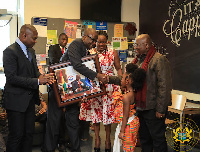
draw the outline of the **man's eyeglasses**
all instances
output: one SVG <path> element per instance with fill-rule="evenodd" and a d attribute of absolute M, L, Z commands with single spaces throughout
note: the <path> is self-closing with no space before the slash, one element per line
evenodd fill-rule
<path fill-rule="evenodd" d="M 147 43 L 139 43 L 141 44 L 134 43 L 133 46 L 136 47 L 142 45 Z"/>
<path fill-rule="evenodd" d="M 140 46 L 144 44 L 146 45 L 148 43 L 139 43 L 141 44 L 134 43 L 133 46 L 136 47 Z"/>
<path fill-rule="evenodd" d="M 89 35 L 85 35 L 88 37 L 94 42 L 96 43 L 97 41 L 98 40 L 91 37 Z"/>

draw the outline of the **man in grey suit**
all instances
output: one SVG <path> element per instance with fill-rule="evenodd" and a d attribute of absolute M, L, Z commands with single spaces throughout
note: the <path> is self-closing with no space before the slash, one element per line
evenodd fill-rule
<path fill-rule="evenodd" d="M 26 24 L 21 27 L 20 31 L 19 36 L 16 40 L 16 42 L 12 44 L 4 50 L 3 55 L 3 61 L 4 71 L 6 78 L 6 82 L 4 92 L 4 102 L 7 113 L 8 119 L 9 134 L 6 148 L 7 152 L 32 152 L 32 139 L 34 130 L 35 112 L 35 103 L 39 105 L 39 84 L 47 84 L 45 83 L 51 84 L 53 81 L 53 75 L 51 74 L 41 75 L 37 67 L 35 55 L 35 51 L 32 48 L 36 42 L 38 35 L 37 31 L 34 26 Z"/>

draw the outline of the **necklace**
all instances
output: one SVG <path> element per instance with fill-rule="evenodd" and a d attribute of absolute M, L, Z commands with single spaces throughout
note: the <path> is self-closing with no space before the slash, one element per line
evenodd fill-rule
<path fill-rule="evenodd" d="M 130 90 L 126 91 L 126 94 L 132 91 L 134 92 L 134 90 Z"/>
<path fill-rule="evenodd" d="M 102 54 L 106 51 L 105 50 L 101 52 L 100 52 L 97 50 L 96 50 L 98 54 Z"/>

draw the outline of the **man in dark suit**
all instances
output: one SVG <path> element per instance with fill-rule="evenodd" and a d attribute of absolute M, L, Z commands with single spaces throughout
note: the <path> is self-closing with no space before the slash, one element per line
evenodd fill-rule
<path fill-rule="evenodd" d="M 7 113 L 8 118 L 8 122 L 9 132 L 7 144 L 7 152 L 32 152 L 32 135 L 34 131 L 35 113 L 35 103 L 39 105 L 39 84 L 44 84 L 49 83 L 49 84 L 53 82 L 53 74 L 41 75 L 37 67 L 35 55 L 35 51 L 32 48 L 36 42 L 38 35 L 37 31 L 34 26 L 26 24 L 20 28 L 19 38 L 17 38 L 15 43 L 6 48 L 3 53 L 3 61 L 4 71 L 6 78 L 6 82 L 4 90 L 4 102 Z"/>
<path fill-rule="evenodd" d="M 56 148 L 59 143 L 59 150 L 60 152 L 64 152 L 66 148 L 65 147 L 65 118 L 63 110 L 63 108 L 58 107 L 57 101 L 52 87 L 50 87 L 49 90 L 49 97 L 47 117 L 46 129 L 44 145 L 44 151 L 55 151 Z M 54 45 L 50 46 L 48 53 L 49 57 L 49 64 L 52 64 L 59 63 L 60 59 L 62 55 L 66 49 L 67 41 L 68 43 L 68 38 L 66 34 L 65 33 L 61 33 L 59 36 L 58 40 L 59 44 Z"/>
<path fill-rule="evenodd" d="M 82 91 L 87 89 L 87 87 L 83 80 L 82 81 L 80 75 L 76 75 L 76 81 L 75 79 L 72 83 L 72 91 L 76 93 L 81 92 L 82 92 Z"/>
<path fill-rule="evenodd" d="M 70 44 L 61 59 L 62 62 L 69 60 L 76 71 L 92 80 L 96 78 L 100 81 L 103 82 L 107 82 L 105 75 L 95 72 L 92 70 L 88 68 L 82 63 L 81 58 L 87 55 L 89 55 L 89 51 L 87 50 L 94 48 L 96 45 L 97 40 L 98 36 L 97 32 L 94 29 L 91 28 L 87 29 L 82 37 L 82 39 L 76 39 L 71 43 Z M 78 106 L 78 103 L 77 103 L 67 106 L 66 107 L 66 125 L 69 133 L 70 139 L 72 146 L 71 151 L 74 152 L 81 152 L 80 147 L 79 128 L 80 128 L 79 121 L 79 112 L 80 110 Z"/>
<path fill-rule="evenodd" d="M 62 56 L 66 49 L 66 46 L 68 42 L 68 37 L 65 33 L 61 33 L 59 36 L 58 40 L 59 44 L 51 45 L 48 52 L 49 59 L 49 63 L 52 64 L 59 63 L 60 61 L 61 56 Z"/>

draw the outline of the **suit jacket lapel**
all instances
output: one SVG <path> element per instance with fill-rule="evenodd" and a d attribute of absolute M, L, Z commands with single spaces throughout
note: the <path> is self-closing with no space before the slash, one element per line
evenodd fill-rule
<path fill-rule="evenodd" d="M 22 58 L 27 68 L 30 73 L 31 74 L 32 74 L 31 65 L 31 63 L 26 56 L 20 46 L 16 43 L 17 45 L 18 50 L 19 54 Z M 32 54 L 32 53 L 30 50 L 31 54 Z M 32 57 L 33 59 L 33 54 Z"/>
<path fill-rule="evenodd" d="M 32 58 L 31 63 L 29 62 L 32 67 L 31 68 L 33 69 L 32 73 L 33 71 L 36 76 L 37 78 L 40 74 L 40 73 L 38 69 L 37 63 L 35 55 L 35 53 L 34 48 L 33 50 L 32 48 L 28 50 L 31 52 Z M 39 75 L 38 76 L 38 74 L 39 74 Z"/>
<path fill-rule="evenodd" d="M 55 50 L 60 50 L 58 53 L 59 57 L 58 55 L 58 58 L 62 56 L 62 51 L 59 44 L 57 44 L 57 49 Z"/>

